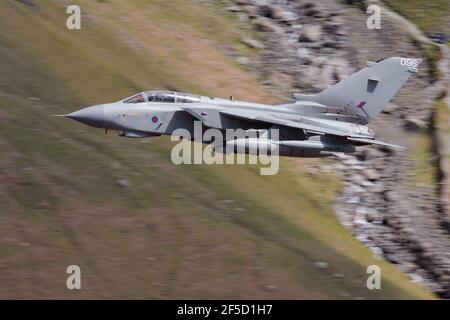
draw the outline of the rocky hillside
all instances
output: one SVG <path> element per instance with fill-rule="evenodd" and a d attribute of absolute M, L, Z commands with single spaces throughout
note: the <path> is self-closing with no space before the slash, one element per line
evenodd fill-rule
<path fill-rule="evenodd" d="M 364 66 L 366 62 L 393 56 L 424 57 L 426 62 L 421 65 L 420 73 L 411 78 L 381 115 L 373 124 L 380 139 L 407 146 L 407 152 L 363 147 L 360 153 L 334 162 L 315 162 L 309 165 L 314 175 L 327 170 L 338 172 L 343 182 L 343 190 L 338 196 L 334 207 L 342 223 L 362 242 L 371 248 L 375 256 L 383 257 L 411 276 L 412 281 L 420 283 L 445 298 L 450 298 L 450 255 L 449 220 L 445 205 L 447 193 L 442 192 L 444 182 L 436 137 L 435 122 L 436 107 L 445 93 L 448 83 L 448 49 L 431 43 L 421 31 L 410 22 L 399 16 L 378 1 L 272 1 L 230 0 L 228 10 L 236 13 L 240 20 L 247 25 L 248 30 L 260 30 L 263 40 L 256 45 L 252 39 L 244 38 L 246 44 L 260 51 L 259 59 L 246 60 L 241 58 L 245 65 L 259 74 L 265 84 L 283 91 L 299 90 L 305 92 L 317 92 L 338 81 Z M 370 4 L 376 4 L 382 7 L 382 30 L 368 30 L 366 26 L 367 15 L 364 9 Z M 421 15 L 429 15 L 427 22 L 431 19 L 434 11 L 421 10 Z"/>

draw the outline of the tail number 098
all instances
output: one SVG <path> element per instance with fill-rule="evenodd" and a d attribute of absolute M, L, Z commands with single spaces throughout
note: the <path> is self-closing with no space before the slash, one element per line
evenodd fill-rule
<path fill-rule="evenodd" d="M 418 66 L 418 62 L 416 59 L 408 58 L 401 58 L 400 60 L 400 64 L 403 66 L 407 66 L 411 72 L 416 72 L 418 71 L 417 66 Z"/>

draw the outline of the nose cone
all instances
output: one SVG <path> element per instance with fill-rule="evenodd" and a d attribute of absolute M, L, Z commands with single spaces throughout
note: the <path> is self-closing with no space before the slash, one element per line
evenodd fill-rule
<path fill-rule="evenodd" d="M 104 112 L 104 105 L 96 105 L 94 106 L 88 107 L 74 112 L 67 115 L 70 118 L 81 122 L 88 125 L 99 128 L 104 128 L 104 121 L 105 117 Z"/>

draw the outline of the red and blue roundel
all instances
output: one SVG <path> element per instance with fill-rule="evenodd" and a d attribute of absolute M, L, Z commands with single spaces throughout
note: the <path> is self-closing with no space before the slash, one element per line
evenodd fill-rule
<path fill-rule="evenodd" d="M 159 119 L 158 118 L 157 116 L 153 116 L 151 119 L 151 120 L 153 123 L 157 123 Z"/>

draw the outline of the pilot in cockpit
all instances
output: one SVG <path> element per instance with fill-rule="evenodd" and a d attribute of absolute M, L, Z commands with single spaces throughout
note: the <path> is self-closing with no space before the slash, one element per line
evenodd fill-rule
<path fill-rule="evenodd" d="M 148 91 L 134 96 L 123 101 L 125 103 L 142 103 L 146 102 L 153 103 L 191 103 L 200 101 L 200 96 L 184 93 L 165 91 Z"/>

